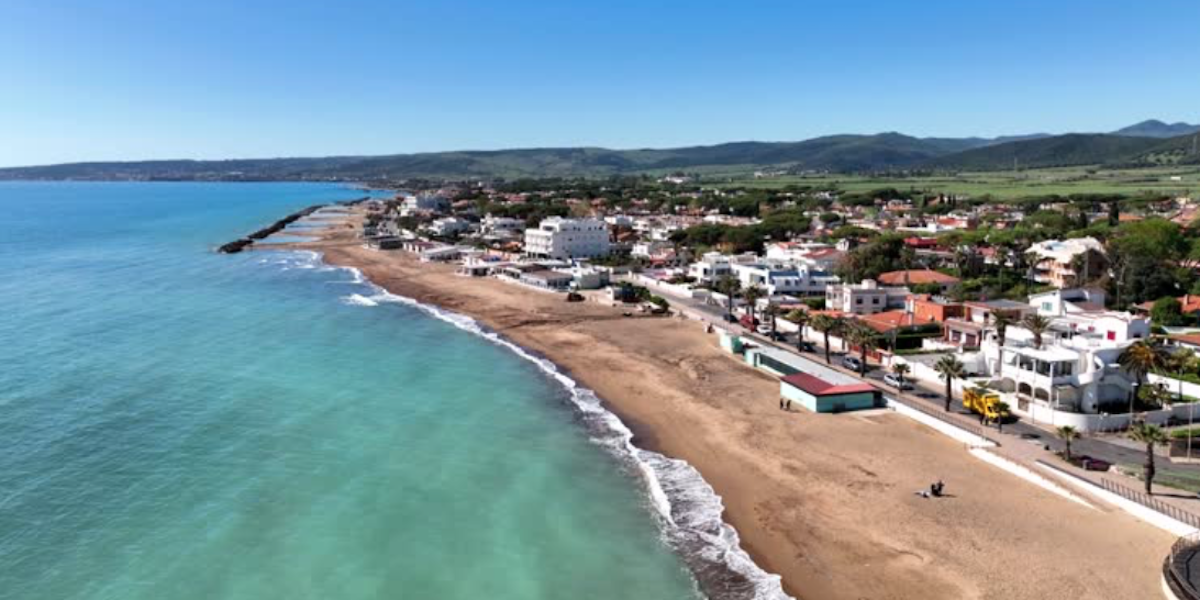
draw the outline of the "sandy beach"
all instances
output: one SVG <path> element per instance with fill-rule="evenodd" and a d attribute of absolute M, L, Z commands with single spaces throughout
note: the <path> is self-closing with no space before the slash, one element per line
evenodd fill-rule
<path fill-rule="evenodd" d="M 1174 538 L 1104 504 L 1089 510 L 975 459 L 960 444 L 902 416 L 884 410 L 857 414 L 823 415 L 778 410 L 778 381 L 723 353 L 699 323 L 672 318 L 623 317 L 621 310 L 596 302 L 567 304 L 561 295 L 541 292 L 489 278 L 468 278 L 454 274 L 454 266 L 420 263 L 408 253 L 367 250 L 349 221 L 322 231 L 322 242 L 271 246 L 316 249 L 329 264 L 353 267 L 389 291 L 472 316 L 513 341 L 550 358 L 599 395 L 609 407 L 635 429 L 638 444 L 691 463 L 724 499 L 727 521 L 737 529 L 749 554 L 766 570 L 782 575 L 786 591 L 804 600 L 923 599 L 1160 598 L 1160 565 Z M 947 483 L 948 498 L 926 500 L 912 493 L 940 477 Z"/>

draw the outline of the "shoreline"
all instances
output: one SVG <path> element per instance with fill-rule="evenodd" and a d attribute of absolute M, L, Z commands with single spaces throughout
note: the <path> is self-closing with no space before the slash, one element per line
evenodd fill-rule
<path fill-rule="evenodd" d="M 1119 515 L 1080 514 L 1079 508 L 979 461 L 945 438 L 895 413 L 824 415 L 792 412 L 784 417 L 774 408 L 779 383 L 720 351 L 697 323 L 659 318 L 621 318 L 620 311 L 592 302 L 569 305 L 559 296 L 543 294 L 492 279 L 459 277 L 446 265 L 421 263 L 403 253 L 364 250 L 351 215 L 341 226 L 330 226 L 319 243 L 274 244 L 269 250 L 311 250 L 332 266 L 354 268 L 378 288 L 435 308 L 465 315 L 515 345 L 558 366 L 559 371 L 593 392 L 632 435 L 636 446 L 688 464 L 725 504 L 719 518 L 738 533 L 739 547 L 763 571 L 781 574 L 783 592 L 804 600 L 875 598 L 1038 598 L 1057 593 L 1144 596 L 1157 588 L 1156 567 L 1171 540 Z M 933 477 L 945 479 L 957 494 L 951 502 L 914 501 L 911 492 Z M 1069 573 L 1055 567 L 1065 543 L 1085 548 Z M 995 566 L 1040 559 L 1041 564 L 1004 577 Z"/>
<path fill-rule="evenodd" d="M 722 499 L 695 468 L 684 461 L 670 458 L 654 446 L 652 430 L 632 417 L 619 415 L 612 405 L 586 387 L 568 370 L 537 351 L 525 347 L 488 327 L 473 317 L 397 294 L 377 284 L 355 267 L 330 264 L 320 251 L 311 251 L 322 264 L 351 271 L 357 281 L 376 289 L 378 293 L 368 298 L 373 302 L 392 301 L 414 308 L 491 343 L 503 346 L 519 358 L 530 362 L 571 397 L 572 408 L 591 441 L 601 446 L 625 468 L 636 469 L 648 503 L 652 508 L 667 547 L 682 559 L 702 593 L 711 600 L 801 600 L 798 596 L 785 590 L 780 576 L 763 570 L 752 552 L 743 548 L 738 532 L 726 521 Z M 691 514 L 700 518 L 699 527 L 680 525 L 677 510 L 686 499 L 670 493 L 663 487 L 670 484 L 684 488 L 686 494 L 700 494 L 708 504 L 714 503 L 721 509 L 715 514 Z M 682 466 L 665 473 L 655 465 Z M 723 542 L 697 540 L 709 537 Z"/>

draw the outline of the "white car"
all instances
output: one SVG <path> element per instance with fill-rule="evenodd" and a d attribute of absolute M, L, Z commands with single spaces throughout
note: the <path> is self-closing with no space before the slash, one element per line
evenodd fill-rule
<path fill-rule="evenodd" d="M 898 375 L 894 373 L 887 373 L 883 379 L 885 383 L 900 390 L 910 390 L 914 388 L 910 381 L 903 379 Z"/>

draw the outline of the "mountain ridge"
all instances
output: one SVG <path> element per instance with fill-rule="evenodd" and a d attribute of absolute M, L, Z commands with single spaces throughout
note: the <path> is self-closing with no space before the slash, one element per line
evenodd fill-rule
<path fill-rule="evenodd" d="M 0 179 L 65 180 L 325 180 L 477 179 L 535 177 L 596 177 L 663 172 L 769 168 L 801 171 L 867 172 L 921 170 L 999 170 L 1017 166 L 1028 167 L 1118 163 L 1135 166 L 1185 163 L 1196 160 L 1190 136 L 1165 137 L 1124 134 L 1034 134 L 988 138 L 915 137 L 892 131 L 873 134 L 837 134 L 790 142 L 743 141 L 673 148 L 612 149 L 597 147 L 553 147 L 413 153 L 407 154 L 207 160 L 94 161 L 37 166 L 0 168 Z M 1118 130 L 1151 132 L 1181 125 L 1149 120 Z"/>

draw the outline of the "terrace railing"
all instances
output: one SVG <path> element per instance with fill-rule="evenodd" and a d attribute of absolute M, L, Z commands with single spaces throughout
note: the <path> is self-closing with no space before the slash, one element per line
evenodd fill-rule
<path fill-rule="evenodd" d="M 1200 600 L 1200 569 L 1193 569 L 1193 565 L 1200 557 L 1200 533 L 1180 537 L 1172 546 L 1168 557 L 1164 560 L 1163 569 L 1164 579 L 1175 595 L 1181 600 Z"/>
<path fill-rule="evenodd" d="M 1105 490 L 1142 505 L 1192 527 L 1200 529 L 1200 515 L 1186 510 L 1141 491 L 1129 487 L 1107 478 L 1101 479 L 1101 485 Z"/>

